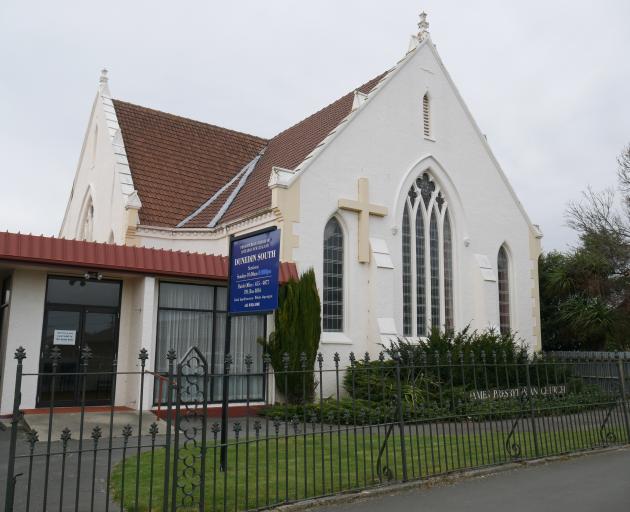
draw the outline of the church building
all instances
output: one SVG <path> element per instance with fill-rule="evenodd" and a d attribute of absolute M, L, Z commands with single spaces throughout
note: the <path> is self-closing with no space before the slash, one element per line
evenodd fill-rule
<path fill-rule="evenodd" d="M 2 414 L 10 410 L 15 362 L 11 356 L 19 344 L 26 346 L 34 372 L 45 350 L 55 341 L 50 326 L 61 332 L 78 332 L 80 324 L 112 322 L 93 342 L 101 345 L 105 368 L 116 357 L 120 368 L 135 367 L 137 351 L 144 346 L 149 352 L 150 371 L 164 371 L 169 347 L 183 354 L 191 345 L 198 345 L 219 372 L 223 356 L 226 301 L 226 272 L 193 272 L 181 258 L 220 258 L 227 256 L 230 238 L 274 226 L 281 230 L 281 261 L 285 280 L 313 267 L 322 303 L 322 334 L 319 348 L 328 362 L 337 351 L 346 362 L 348 353 L 377 355 L 383 344 L 396 337 L 423 338 L 432 327 L 512 330 L 534 351 L 541 345 L 537 264 L 542 234 L 529 218 L 437 53 L 424 12 L 406 54 L 392 67 L 270 139 L 231 130 L 114 99 L 106 71 L 102 72 L 59 237 L 65 243 L 82 244 L 82 254 L 102 254 L 60 265 L 49 258 L 19 260 L 0 246 L 0 277 L 11 292 L 1 328 L 3 356 Z M 270 315 L 232 318 L 232 348 L 237 369 L 246 354 L 262 354 L 257 338 L 268 334 L 274 318 Z M 121 381 L 99 402 L 135 406 L 135 392 Z M 22 398 L 33 408 L 46 405 L 45 385 L 39 382 Z M 73 337 L 74 346 L 64 357 L 76 359 L 79 341 Z M 114 251 L 126 259 L 125 268 L 116 266 Z M 74 285 L 81 276 L 88 278 L 87 284 Z M 154 262 L 170 261 L 168 269 Z M 70 344 L 61 334 L 57 342 Z M 68 394 L 68 404 L 77 398 Z"/>

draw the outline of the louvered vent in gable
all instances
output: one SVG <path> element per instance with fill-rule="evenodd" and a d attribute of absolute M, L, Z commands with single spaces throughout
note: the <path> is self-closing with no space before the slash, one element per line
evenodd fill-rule
<path fill-rule="evenodd" d="M 423 117 L 423 132 L 425 137 L 431 137 L 430 114 L 430 101 L 428 93 L 424 94 L 422 103 Z"/>

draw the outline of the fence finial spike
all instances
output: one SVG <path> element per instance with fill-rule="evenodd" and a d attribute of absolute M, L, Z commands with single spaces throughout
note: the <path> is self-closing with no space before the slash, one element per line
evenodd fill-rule
<path fill-rule="evenodd" d="M 19 361 L 17 362 L 20 363 L 26 358 L 26 351 L 24 347 L 23 346 L 19 346 L 16 350 L 14 356 L 15 359 Z"/>

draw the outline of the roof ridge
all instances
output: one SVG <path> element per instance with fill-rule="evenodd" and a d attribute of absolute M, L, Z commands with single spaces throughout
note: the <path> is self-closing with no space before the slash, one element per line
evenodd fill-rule
<path fill-rule="evenodd" d="M 361 90 L 373 82 L 374 83 L 365 94 L 367 94 L 372 91 L 384 76 L 388 74 L 391 70 L 391 68 L 371 79 L 361 85 L 356 87 L 350 91 L 337 98 L 313 113 L 304 118 L 271 137 L 270 141 L 279 137 L 283 134 L 324 111 L 328 109 L 333 105 L 343 99 L 347 96 L 354 93 L 354 91 Z"/>
<path fill-rule="evenodd" d="M 269 139 L 241 131 L 228 128 L 214 124 L 167 112 L 157 109 L 140 105 L 116 98 L 112 98 L 112 101 L 120 103 L 130 107 L 150 111 L 154 113 L 170 117 L 179 120 L 201 125 L 211 128 L 222 130 L 237 135 L 248 137 L 263 142 L 269 142 Z"/>

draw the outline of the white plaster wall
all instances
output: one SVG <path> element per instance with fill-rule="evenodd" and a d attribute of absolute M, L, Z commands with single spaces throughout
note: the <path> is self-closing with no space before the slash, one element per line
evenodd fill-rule
<path fill-rule="evenodd" d="M 325 343 L 322 348 L 328 363 L 332 365 L 332 354 L 337 350 L 345 362 L 350 349 L 358 356 L 367 350 L 376 356 L 380 340 L 373 318 L 393 316 L 400 334 L 402 330 L 402 303 L 401 246 L 402 201 L 414 179 L 428 169 L 444 191 L 451 211 L 454 245 L 454 289 L 455 327 L 460 329 L 469 324 L 476 329 L 498 324 L 497 284 L 483 281 L 474 253 L 486 254 L 496 268 L 496 255 L 501 244 L 506 243 L 510 250 L 513 282 L 512 305 L 512 326 L 528 343 L 532 343 L 532 287 L 529 243 L 530 225 L 447 77 L 432 49 L 424 45 L 394 74 L 300 175 L 301 204 L 300 221 L 293 231 L 300 236 L 300 246 L 293 254 L 302 271 L 311 265 L 315 268 L 320 289 L 322 285 L 322 239 L 325 222 L 335 213 L 342 221 L 345 233 L 347 261 L 344 286 L 351 291 L 346 301 L 345 335 L 353 344 Z M 369 177 L 371 202 L 387 206 L 390 214 L 384 218 L 370 217 L 370 236 L 385 239 L 396 268 L 393 272 L 378 268 L 371 275 L 369 265 L 357 262 L 357 214 L 336 210 L 339 198 L 356 199 L 358 177 Z M 421 111 L 422 97 L 428 89 L 430 94 L 434 142 L 424 138 Z M 396 297 L 392 300 L 387 284 L 393 280 Z M 467 238 L 471 241 L 468 247 L 463 242 Z"/>
<path fill-rule="evenodd" d="M 221 233 L 198 231 L 189 231 L 182 229 L 153 229 L 149 227 L 140 227 L 137 232 L 136 239 L 141 246 L 152 248 L 185 251 L 221 255 L 227 255 L 229 250 L 229 235 L 238 236 L 243 234 L 271 227 L 277 224 L 274 218 L 262 217 L 230 227 Z"/>
<path fill-rule="evenodd" d="M 0 399 L 1 401 L 3 386 L 3 381 L 2 377 L 4 374 L 4 369 L 5 363 L 8 359 L 13 357 L 13 354 L 6 353 L 6 343 L 8 332 L 9 313 L 10 309 L 8 306 L 4 308 L 0 308 L 0 325 L 3 327 L 0 331 Z M 7 290 L 10 294 L 11 284 L 11 273 L 2 276 L 2 279 L 7 278 L 9 279 L 9 284 Z M 2 291 L 0 289 L 0 304 L 2 304 L 5 299 L 5 297 L 1 295 Z"/>
<path fill-rule="evenodd" d="M 92 109 L 80 157 L 64 220 L 60 230 L 60 236 L 66 238 L 80 238 L 83 219 L 83 213 L 88 195 L 92 197 L 94 209 L 92 241 L 108 242 L 112 233 L 115 243 L 124 243 L 127 229 L 127 213 L 125 209 L 125 198 L 122 192 L 119 175 L 116 171 L 116 160 L 107 123 L 102 96 L 98 92 Z"/>
<path fill-rule="evenodd" d="M 146 338 L 151 336 L 152 328 L 151 321 L 153 313 L 153 304 L 149 303 L 148 311 L 145 302 L 145 293 L 148 289 L 152 292 L 151 284 L 155 279 L 151 277 L 126 278 L 123 283 L 119 332 L 118 353 L 118 371 L 122 373 L 117 376 L 115 405 L 139 408 L 140 378 L 139 373 L 141 368 L 138 356 L 143 345 L 151 354 L 150 347 L 145 345 L 151 341 Z M 148 325 L 146 318 L 147 314 L 149 318 Z M 128 375 L 123 372 L 134 372 Z M 151 368 L 147 363 L 147 369 Z"/>
<path fill-rule="evenodd" d="M 141 292 L 141 311 L 140 332 L 138 336 L 141 348 L 146 348 L 149 354 L 149 358 L 146 363 L 146 371 L 153 371 L 155 368 L 157 324 L 158 289 L 157 282 L 154 277 L 144 277 L 142 288 L 138 290 Z M 150 375 L 145 375 L 145 386 L 142 399 L 142 407 L 146 410 L 152 408 L 153 398 L 154 378 Z M 138 390 L 138 402 L 140 402 L 140 390 Z"/>
<path fill-rule="evenodd" d="M 12 412 L 17 362 L 13 357 L 16 350 L 20 345 L 26 349 L 26 358 L 23 362 L 24 366 L 23 373 L 34 373 L 38 372 L 43 322 L 46 284 L 47 272 L 30 269 L 16 269 L 13 274 L 12 289 L 9 310 L 7 317 L 7 333 L 2 392 L 0 403 L 0 415 L 6 415 Z M 36 403 L 37 383 L 37 376 L 24 376 L 22 382 L 22 395 L 21 408 L 34 408 Z"/>
<path fill-rule="evenodd" d="M 217 254 L 228 255 L 228 237 L 214 238 L 211 234 L 189 237 L 177 236 L 176 230 L 174 233 L 175 236 L 171 236 L 167 231 L 161 230 L 154 234 L 143 230 L 136 238 L 139 245 L 150 248 L 193 252 L 211 254 Z"/>

